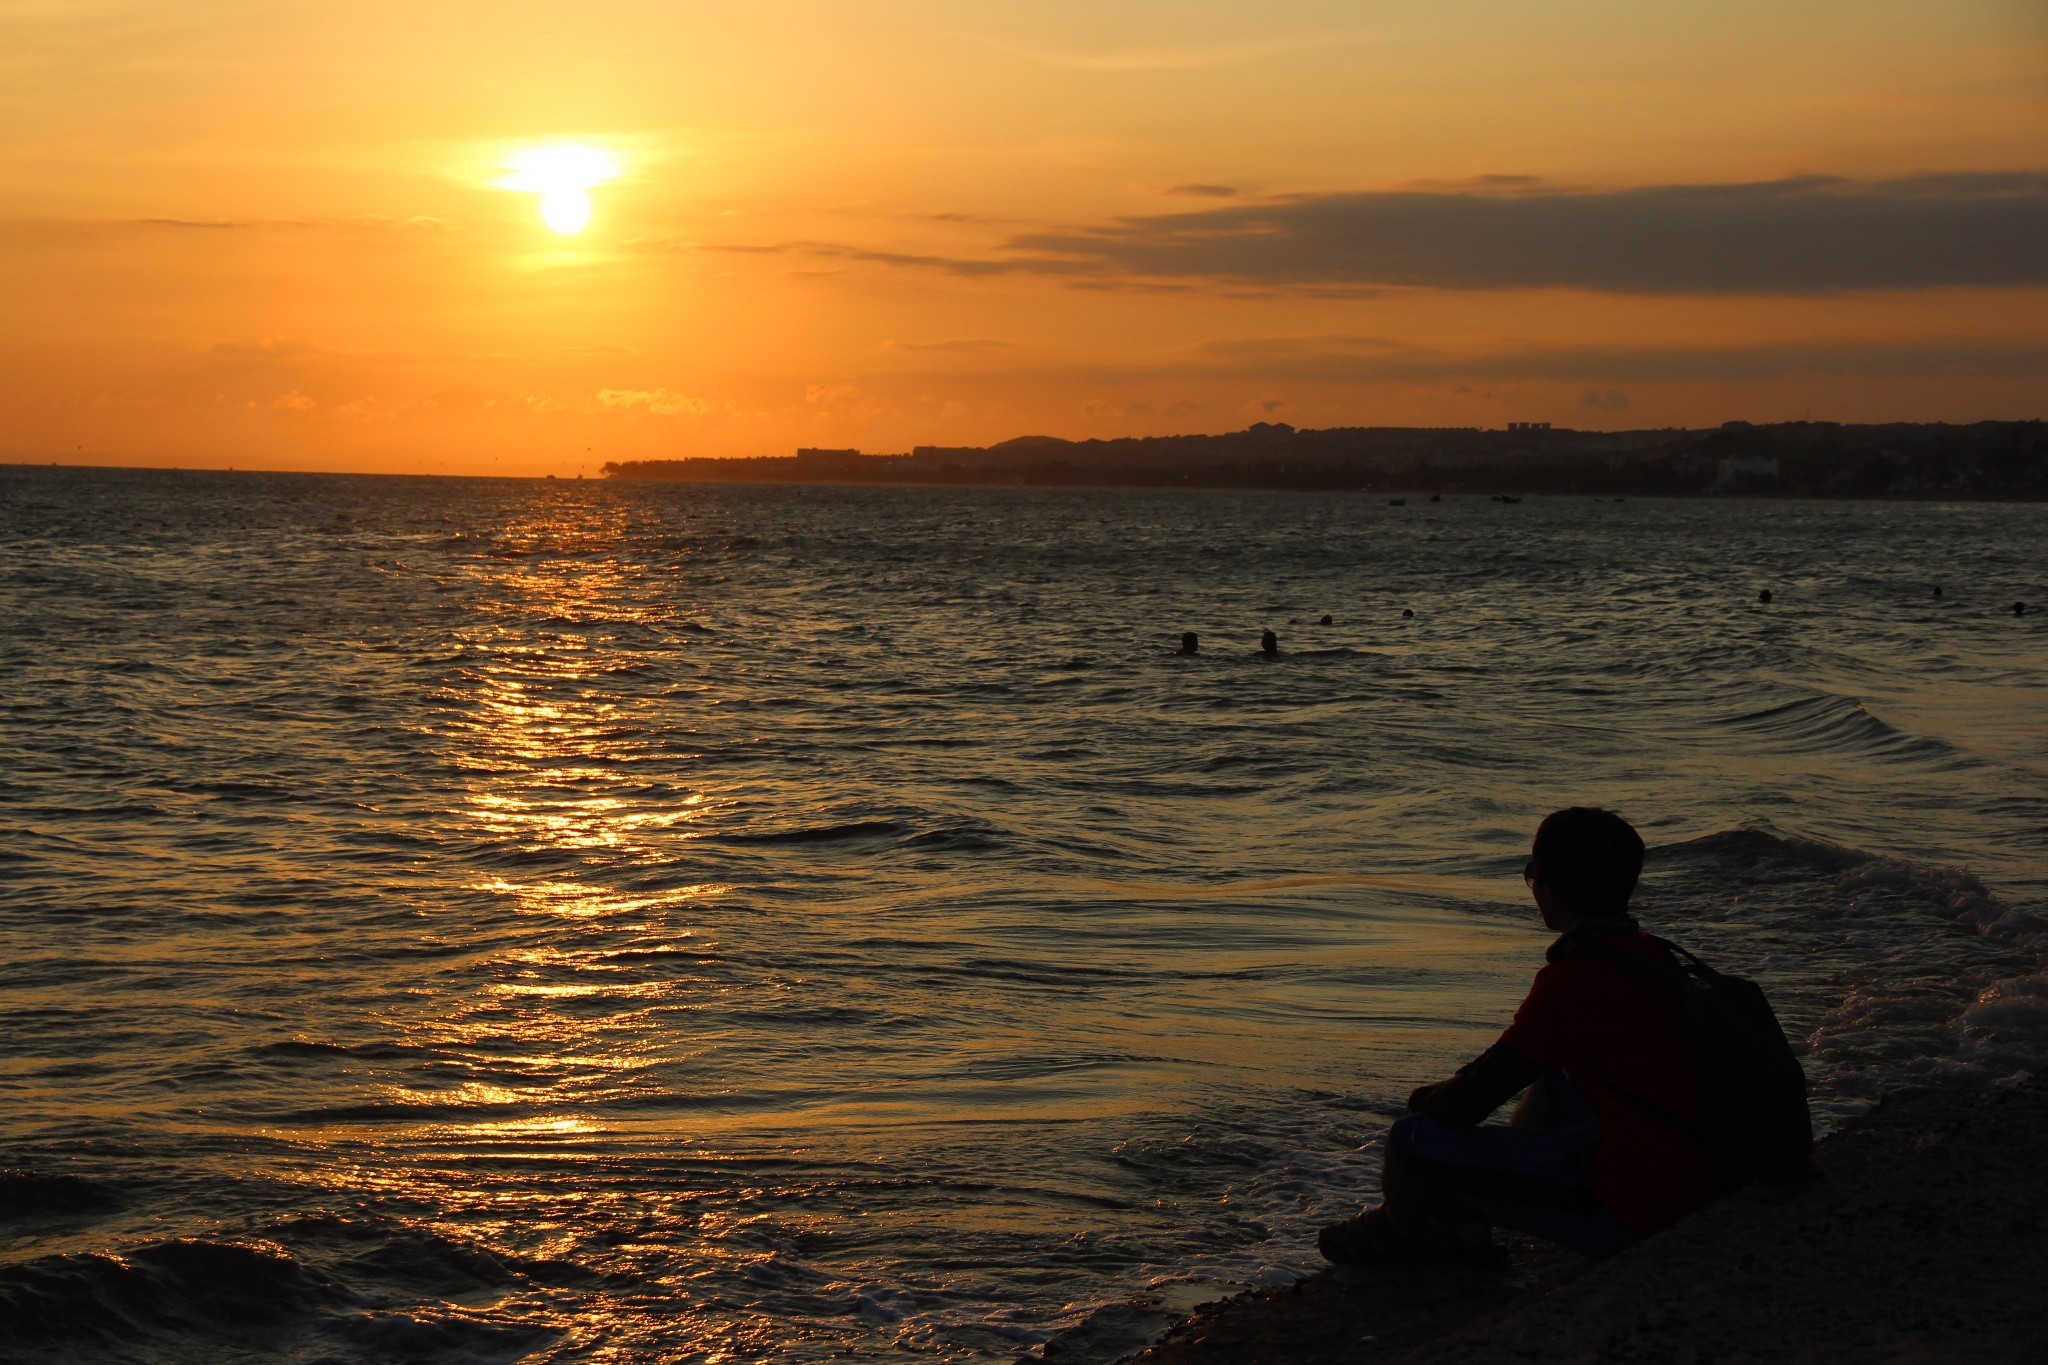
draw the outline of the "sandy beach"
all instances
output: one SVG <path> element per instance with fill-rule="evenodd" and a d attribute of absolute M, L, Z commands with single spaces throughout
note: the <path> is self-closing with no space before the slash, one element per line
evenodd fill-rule
<path fill-rule="evenodd" d="M 1501 1268 L 1325 1272 L 1287 1288 L 1252 1291 L 1198 1310 L 1152 1346 L 1124 1358 L 1133 1365 L 1225 1365 L 1395 1362 L 1478 1365 L 1483 1362 L 1944 1361 L 2048 1362 L 2048 1239 L 2048 1168 L 2038 1159 L 2048 1112 L 2048 1072 L 2021 1086 L 1932 1088 L 1899 1092 L 1819 1145 L 1814 1176 L 1796 1186 L 1742 1191 L 1604 1264 L 1518 1240 Z"/>

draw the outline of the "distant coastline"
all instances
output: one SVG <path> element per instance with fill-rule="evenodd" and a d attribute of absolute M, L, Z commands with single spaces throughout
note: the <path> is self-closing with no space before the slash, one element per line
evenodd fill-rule
<path fill-rule="evenodd" d="M 604 464 L 603 476 L 619 480 L 1057 487 L 1112 487 L 1385 492 L 1393 495 L 1472 494 L 1707 495 L 1870 498 L 2048 499 L 2048 424 L 2037 420 L 1959 424 L 1728 423 L 1716 428 L 1595 432 L 1516 422 L 1505 429 L 1360 427 L 1300 430 L 1284 423 L 1258 423 L 1243 431 L 1220 434 L 1076 441 L 1028 435 L 987 447 L 920 446 L 907 454 L 868 454 L 855 449 L 800 449 L 793 456 L 625 461 Z"/>

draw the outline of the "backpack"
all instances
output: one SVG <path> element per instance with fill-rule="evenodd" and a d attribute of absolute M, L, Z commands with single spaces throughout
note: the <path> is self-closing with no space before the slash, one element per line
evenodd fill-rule
<path fill-rule="evenodd" d="M 1584 944 L 1569 956 L 1607 963 L 1652 986 L 1675 1005 L 1681 1032 L 1698 1073 L 1704 1119 L 1698 1127 L 1687 1123 L 1661 1106 L 1608 1084 L 1617 1095 L 1696 1140 L 1704 1149 L 1717 1185 L 1724 1193 L 1756 1180 L 1784 1180 L 1808 1169 L 1813 1138 L 1804 1074 L 1762 990 L 1752 981 L 1715 971 L 1675 943 L 1649 936 L 1679 962 L 1678 968 L 1665 968 L 1615 944 Z"/>

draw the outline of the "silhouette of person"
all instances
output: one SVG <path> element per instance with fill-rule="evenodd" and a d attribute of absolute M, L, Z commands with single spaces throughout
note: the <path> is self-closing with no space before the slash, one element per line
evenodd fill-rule
<path fill-rule="evenodd" d="M 1199 650 L 1199 638 L 1196 632 L 1186 632 L 1182 634 L 1180 646 L 1177 652 L 1179 655 L 1188 656 L 1197 654 Z"/>
<path fill-rule="evenodd" d="M 1443 1259 L 1484 1246 L 1491 1225 L 1517 1228 L 1595 1256 L 1610 1255 L 1711 1201 L 1717 1191 L 1700 1136 L 1706 1099 L 1680 1023 L 1661 991 L 1635 979 L 1628 962 L 1676 974 L 1679 962 L 1664 941 L 1644 933 L 1628 908 L 1644 859 L 1639 833 L 1612 811 L 1576 807 L 1554 812 L 1541 823 L 1523 876 L 1544 926 L 1560 935 L 1509 1028 L 1494 1045 L 1443 1083 L 1417 1088 L 1383 1146 L 1382 1204 L 1322 1231 L 1318 1242 L 1324 1258 L 1342 1265 Z M 1527 1095 L 1509 1126 L 1482 1125 L 1496 1107 L 1526 1088 Z"/>
<path fill-rule="evenodd" d="M 1932 595 L 1938 598 L 1943 595 L 1943 590 L 1941 585 L 1935 585 L 1932 590 Z"/>
<path fill-rule="evenodd" d="M 1330 614 L 1326 613 L 1320 617 L 1318 624 L 1322 626 L 1329 626 L 1333 624 L 1333 619 Z"/>
<path fill-rule="evenodd" d="M 2012 609 L 2012 614 L 2016 616 L 2023 616 L 2027 609 L 2025 602 L 2014 602 Z"/>
<path fill-rule="evenodd" d="M 1404 619 L 1413 617 L 1414 613 L 1412 609 L 1408 609 L 1404 608 L 1401 614 Z"/>
<path fill-rule="evenodd" d="M 1773 598 L 1772 590 L 1767 589 L 1763 589 L 1758 596 L 1758 602 L 1766 604 L 1772 603 Z"/>
<path fill-rule="evenodd" d="M 1277 635 L 1272 630 L 1268 629 L 1262 632 L 1260 643 L 1261 652 L 1268 655 L 1278 655 Z"/>

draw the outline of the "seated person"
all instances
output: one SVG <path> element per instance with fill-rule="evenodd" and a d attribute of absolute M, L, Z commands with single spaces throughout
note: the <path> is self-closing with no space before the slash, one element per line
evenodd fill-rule
<path fill-rule="evenodd" d="M 1572 956 L 1590 942 L 1614 945 L 1670 969 L 1678 965 L 1627 913 L 1642 865 L 1644 844 L 1634 829 L 1610 811 L 1574 807 L 1543 820 L 1524 874 L 1545 925 L 1560 934 L 1509 1027 L 1495 1044 L 1446 1082 L 1417 1089 L 1386 1140 L 1381 1205 L 1323 1230 L 1319 1243 L 1326 1260 L 1354 1264 L 1484 1251 L 1493 1225 L 1516 1228 L 1596 1256 L 1608 1255 L 1678 1220 L 1716 1193 L 1705 1150 L 1695 1135 L 1702 1121 L 1698 1079 L 1672 1005 L 1651 986 L 1614 964 Z M 1526 1090 L 1511 1126 L 1482 1124 L 1500 1104 Z"/>

